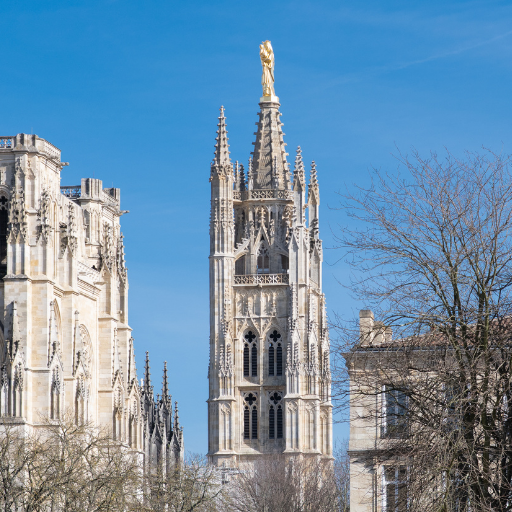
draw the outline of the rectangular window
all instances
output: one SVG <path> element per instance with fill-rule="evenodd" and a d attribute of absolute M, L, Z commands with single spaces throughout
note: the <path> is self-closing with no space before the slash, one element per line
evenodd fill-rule
<path fill-rule="evenodd" d="M 383 473 L 383 510 L 387 512 L 408 512 L 407 486 L 407 471 L 405 466 L 385 466 Z"/>
<path fill-rule="evenodd" d="M 389 438 L 400 438 L 407 434 L 407 398 L 404 392 L 400 390 L 391 388 L 390 386 L 385 386 L 383 400 L 383 422 L 381 436 Z"/>

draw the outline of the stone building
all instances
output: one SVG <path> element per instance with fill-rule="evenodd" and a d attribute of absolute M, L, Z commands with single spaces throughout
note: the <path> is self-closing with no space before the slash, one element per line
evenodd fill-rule
<path fill-rule="evenodd" d="M 147 359 L 143 385 L 138 384 L 134 353 L 134 342 L 128 322 L 128 282 L 120 220 L 125 211 L 120 209 L 120 189 L 103 187 L 100 179 L 82 179 L 79 186 L 61 187 L 61 170 L 67 163 L 61 161 L 61 150 L 35 135 L 20 134 L 0 139 L 0 422 L 22 425 L 28 429 L 37 428 L 42 415 L 55 419 L 71 412 L 77 422 L 89 421 L 111 427 L 114 438 L 145 455 L 147 460 L 178 460 L 183 454 L 183 433 L 178 421 L 177 409 L 173 412 L 165 368 L 161 398 L 155 402 L 149 374 L 149 363 Z"/>
<path fill-rule="evenodd" d="M 233 165 L 230 159 L 225 116 L 223 107 L 219 119 L 214 158 L 211 168 L 210 271 L 210 349 L 208 413 L 209 457 L 215 464 L 231 466 L 239 462 L 250 461 L 263 454 L 281 453 L 332 458 L 332 408 L 330 398 L 329 342 L 322 282 L 322 243 L 319 237 L 319 190 L 316 167 L 312 164 L 308 189 L 300 147 L 297 151 L 293 176 L 287 163 L 278 98 L 273 95 L 261 98 L 254 149 L 247 170 L 237 162 Z"/>

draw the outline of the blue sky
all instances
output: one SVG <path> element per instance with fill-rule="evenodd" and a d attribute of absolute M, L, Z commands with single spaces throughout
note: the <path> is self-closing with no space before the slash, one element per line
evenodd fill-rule
<path fill-rule="evenodd" d="M 62 170 L 62 185 L 77 185 L 82 177 L 95 177 L 122 189 L 122 208 L 131 212 L 122 218 L 130 283 L 130 321 L 136 342 L 138 369 L 141 374 L 145 350 L 150 350 L 154 388 L 160 387 L 163 360 L 168 360 L 172 396 L 179 401 L 187 450 L 204 453 L 207 448 L 206 416 L 208 348 L 208 265 L 209 167 L 212 156 L 219 105 L 226 107 L 232 158 L 248 162 L 261 89 L 258 44 L 270 38 L 276 55 L 276 92 L 280 99 L 290 163 L 300 143 L 306 161 L 316 160 L 321 190 L 321 232 L 325 249 L 324 286 L 330 311 L 352 317 L 361 307 L 340 284 L 348 284 L 348 271 L 332 241 L 339 224 L 347 223 L 336 192 L 366 181 L 372 167 L 393 170 L 398 166 L 392 154 L 417 148 L 422 154 L 447 148 L 456 154 L 485 147 L 511 153 L 512 123 L 512 2 L 487 1 L 311 1 L 247 2 L 231 0 L 173 2 L 149 0 L 27 1 L 2 2 L 0 17 L 0 135 L 33 132 L 57 145 L 70 166 Z M 334 437 L 343 437 L 348 429 L 337 424 Z"/>

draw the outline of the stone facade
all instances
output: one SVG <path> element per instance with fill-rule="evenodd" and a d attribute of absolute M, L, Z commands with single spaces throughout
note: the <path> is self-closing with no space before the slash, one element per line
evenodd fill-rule
<path fill-rule="evenodd" d="M 239 462 L 250 461 L 263 454 L 281 453 L 332 458 L 332 410 L 330 392 L 329 341 L 322 284 L 322 243 L 319 237 L 319 190 L 316 167 L 312 164 L 306 203 L 306 178 L 300 147 L 297 152 L 293 177 L 288 166 L 277 98 L 267 101 L 261 100 L 254 151 L 246 172 L 242 165 L 231 163 L 223 107 L 219 119 L 214 160 L 211 167 L 210 270 L 210 349 L 208 419 L 210 460 L 217 465 L 232 466 Z"/>
<path fill-rule="evenodd" d="M 160 459 L 170 453 L 169 461 L 183 457 L 183 434 L 178 422 L 177 410 L 173 413 L 165 368 L 162 398 L 155 402 L 149 376 L 149 361 L 146 365 L 144 383 L 139 386 L 135 364 L 133 340 L 128 322 L 128 282 L 120 217 L 127 212 L 120 209 L 120 189 L 102 188 L 102 180 L 86 178 L 78 186 L 62 187 L 60 172 L 67 163 L 61 162 L 61 151 L 45 140 L 33 135 L 19 135 L 0 139 L 0 423 L 14 423 L 36 429 L 42 416 L 57 419 L 67 413 L 73 414 L 77 422 L 89 421 L 111 427 L 114 438 L 145 455 L 147 459 Z"/>
<path fill-rule="evenodd" d="M 397 480 L 398 474 L 391 481 L 385 471 L 390 465 L 389 449 L 393 447 L 394 439 L 386 435 L 388 417 L 386 413 L 386 390 L 378 391 L 381 387 L 379 383 L 392 375 L 392 368 L 383 366 L 387 356 L 394 353 L 396 348 L 390 345 L 392 338 L 391 329 L 385 327 L 383 323 L 375 320 L 371 310 L 360 310 L 360 321 L 359 344 L 349 353 L 345 354 L 349 377 L 350 401 L 350 431 L 349 446 L 350 468 L 350 510 L 354 512 L 377 512 L 390 510 L 404 512 L 408 509 L 406 502 L 396 506 L 392 504 L 386 505 L 386 498 L 389 492 L 396 495 L 404 482 Z"/>

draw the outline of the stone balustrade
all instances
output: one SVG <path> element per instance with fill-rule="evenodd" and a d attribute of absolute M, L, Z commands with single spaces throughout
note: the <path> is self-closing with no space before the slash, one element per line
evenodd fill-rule
<path fill-rule="evenodd" d="M 289 284 L 289 275 L 285 273 L 279 274 L 258 274 L 236 275 L 234 277 L 234 285 L 248 285 L 271 284 Z"/>
<path fill-rule="evenodd" d="M 0 149 L 12 149 L 14 148 L 14 144 L 15 138 L 14 136 L 5 136 L 0 137 Z"/>
<path fill-rule="evenodd" d="M 239 191 L 233 191 L 233 199 L 237 201 L 252 199 L 274 199 L 293 200 L 293 192 L 289 190 L 263 189 L 253 189 L 255 190 Z"/>

